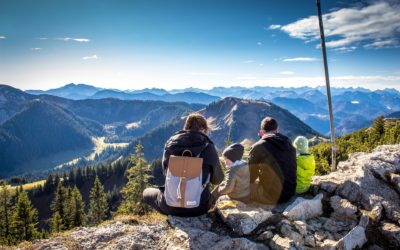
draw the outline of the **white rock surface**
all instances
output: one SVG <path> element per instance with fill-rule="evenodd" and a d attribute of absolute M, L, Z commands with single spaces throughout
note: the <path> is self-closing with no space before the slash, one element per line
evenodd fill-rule
<path fill-rule="evenodd" d="M 260 224 L 264 222 L 273 215 L 271 211 L 267 211 L 259 207 L 250 206 L 243 203 L 239 201 L 220 201 L 216 206 L 218 212 L 225 223 L 232 228 L 233 231 L 240 235 L 247 235 L 252 233 Z"/>
<path fill-rule="evenodd" d="M 301 197 L 298 198 L 290 205 L 284 210 L 283 215 L 291 219 L 292 220 L 305 220 L 322 215 L 323 212 L 322 207 L 322 200 L 323 196 L 322 194 L 318 194 L 317 196 L 310 200 L 311 199 L 305 199 Z"/>

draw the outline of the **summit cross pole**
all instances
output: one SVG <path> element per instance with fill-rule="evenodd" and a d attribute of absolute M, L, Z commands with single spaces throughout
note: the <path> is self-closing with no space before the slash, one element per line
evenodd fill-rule
<path fill-rule="evenodd" d="M 334 124 L 332 106 L 329 75 L 328 66 L 326 51 L 325 40 L 323 24 L 321 8 L 320 0 L 316 0 L 318 16 L 319 24 L 320 38 L 323 60 L 326 85 L 326 91 L 328 103 L 328 108 L 330 124 L 330 129 L 332 148 L 332 162 L 331 169 L 332 171 L 336 171 L 336 144 L 335 139 Z"/>

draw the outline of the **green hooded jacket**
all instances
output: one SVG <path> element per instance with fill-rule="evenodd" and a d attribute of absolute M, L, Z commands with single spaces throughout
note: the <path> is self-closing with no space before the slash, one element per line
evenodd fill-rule
<path fill-rule="evenodd" d="M 296 189 L 296 193 L 299 194 L 306 192 L 309 188 L 312 180 L 312 177 L 315 173 L 315 162 L 314 155 L 310 154 L 301 154 L 297 156 L 297 174 Z"/>

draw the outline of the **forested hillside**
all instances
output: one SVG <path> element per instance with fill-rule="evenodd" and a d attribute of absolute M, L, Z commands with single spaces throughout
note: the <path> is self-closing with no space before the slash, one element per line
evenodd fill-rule
<path fill-rule="evenodd" d="M 400 143 L 400 119 L 395 122 L 388 122 L 383 116 L 379 116 L 370 128 L 365 128 L 341 137 L 336 140 L 337 146 L 337 162 L 347 160 L 349 156 L 349 154 L 357 152 L 369 152 L 377 146 L 385 144 L 396 144 Z M 326 174 L 330 172 L 331 156 L 331 143 L 321 143 L 311 148 L 311 152 L 315 154 L 318 174 Z"/>

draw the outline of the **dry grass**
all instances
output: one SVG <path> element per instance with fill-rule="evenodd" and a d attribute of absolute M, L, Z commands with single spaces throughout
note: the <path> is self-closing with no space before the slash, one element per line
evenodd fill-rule
<path fill-rule="evenodd" d="M 125 223 L 134 224 L 156 224 L 161 222 L 165 222 L 167 220 L 167 216 L 164 215 L 160 213 L 154 211 L 144 215 L 119 215 L 114 218 L 114 220 L 105 222 L 106 223 L 113 223 L 113 221 L 116 221 L 120 221 Z"/>
<path fill-rule="evenodd" d="M 46 181 L 47 180 L 41 180 L 39 181 L 34 182 L 30 183 L 29 183 L 22 185 L 23 189 L 23 190 L 27 191 L 33 189 L 38 186 L 44 186 L 44 185 Z M 19 188 L 19 186 L 13 186 L 7 185 L 6 187 L 14 194 L 16 190 L 16 188 Z"/>

